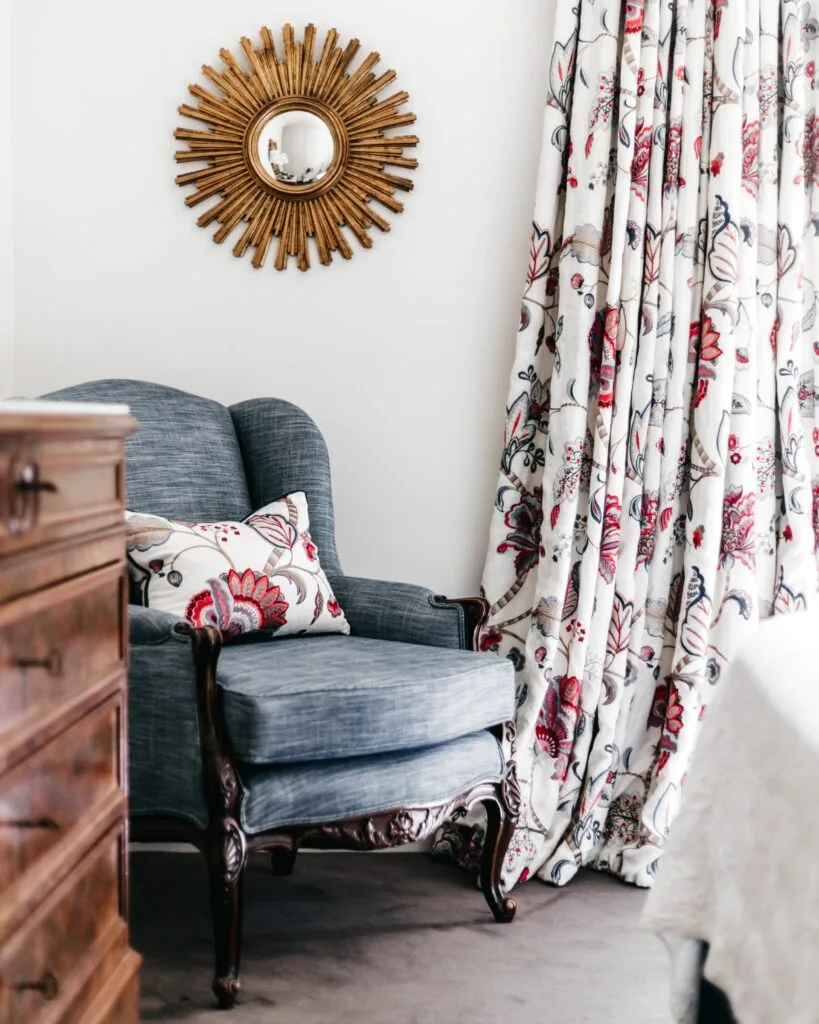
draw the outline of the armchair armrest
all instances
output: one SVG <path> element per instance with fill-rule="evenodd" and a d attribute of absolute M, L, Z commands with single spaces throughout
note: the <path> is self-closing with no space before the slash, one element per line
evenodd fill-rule
<path fill-rule="evenodd" d="M 130 653 L 128 671 L 129 763 L 130 808 L 135 818 L 134 836 L 138 836 L 145 818 L 170 815 L 180 816 L 203 828 L 208 825 L 209 814 L 204 795 L 200 748 L 200 729 L 197 709 L 198 685 L 192 638 L 180 630 L 188 624 L 170 613 L 129 604 L 128 615 Z"/>
<path fill-rule="evenodd" d="M 138 605 L 128 605 L 129 645 L 158 645 L 172 639 L 176 639 L 189 645 L 190 639 L 184 632 L 182 628 L 187 626 L 187 621 L 171 613 Z"/>
<path fill-rule="evenodd" d="M 242 795 L 241 783 L 224 730 L 217 681 L 217 667 L 223 640 L 219 630 L 213 627 L 194 628 L 185 620 L 168 613 L 131 604 L 128 609 L 130 649 L 129 679 L 130 753 L 132 811 L 136 813 L 134 836 L 152 839 L 163 838 L 166 817 L 187 819 L 217 841 L 212 851 L 223 877 L 229 878 L 237 863 L 243 863 L 246 855 L 245 840 L 237 822 Z"/>
<path fill-rule="evenodd" d="M 350 624 L 352 634 L 378 639 L 425 645 L 477 650 L 477 632 L 487 616 L 488 606 L 482 597 L 450 600 L 420 586 L 340 575 L 328 576 L 334 592 Z"/>

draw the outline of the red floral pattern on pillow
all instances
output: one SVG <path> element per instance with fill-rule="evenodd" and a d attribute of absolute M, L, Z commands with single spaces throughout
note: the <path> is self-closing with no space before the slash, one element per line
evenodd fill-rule
<path fill-rule="evenodd" d="M 189 600 L 184 616 L 195 626 L 215 626 L 228 635 L 235 635 L 253 630 L 265 628 L 277 629 L 284 625 L 289 604 L 284 598 L 280 587 L 271 583 L 268 577 L 247 568 L 241 576 L 234 570 L 210 580 L 208 588 L 197 593 Z"/>

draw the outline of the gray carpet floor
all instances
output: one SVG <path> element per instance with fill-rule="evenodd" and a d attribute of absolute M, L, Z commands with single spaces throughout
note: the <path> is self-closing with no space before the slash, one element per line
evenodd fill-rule
<path fill-rule="evenodd" d="M 523 1024 L 669 1024 L 669 968 L 664 944 L 638 924 L 646 893 L 594 872 L 584 872 L 563 890 L 533 881 L 517 888 L 518 915 L 511 925 L 495 925 L 481 895 L 457 869 L 432 862 L 426 855 L 302 854 L 291 878 L 273 878 L 263 857 L 251 859 L 246 882 L 241 1004 L 227 1016 L 217 1015 L 210 992 L 212 961 L 206 878 L 201 856 L 185 853 L 135 852 L 132 856 L 132 943 L 145 958 L 142 973 L 142 1020 L 193 1024 L 218 1019 L 237 1024 Z"/>

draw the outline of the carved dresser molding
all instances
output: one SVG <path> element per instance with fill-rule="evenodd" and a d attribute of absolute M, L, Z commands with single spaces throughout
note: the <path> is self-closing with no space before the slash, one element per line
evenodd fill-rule
<path fill-rule="evenodd" d="M 126 714 L 127 588 L 124 573 L 124 439 L 136 426 L 125 407 L 0 401 L 0 1024 L 134 1024 L 138 1019 L 138 957 L 128 945 L 127 908 Z"/>

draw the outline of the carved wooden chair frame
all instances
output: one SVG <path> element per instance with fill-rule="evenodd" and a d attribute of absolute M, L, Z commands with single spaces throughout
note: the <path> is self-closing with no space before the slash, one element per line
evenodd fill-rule
<path fill-rule="evenodd" d="M 220 1008 L 233 1008 L 240 988 L 239 975 L 242 917 L 242 881 L 249 852 L 270 852 L 274 875 L 290 875 L 300 845 L 361 850 L 385 849 L 427 838 L 446 820 L 463 816 L 471 806 L 481 801 L 487 812 L 488 823 L 480 865 L 480 884 L 484 896 L 497 922 L 512 922 L 516 909 L 514 901 L 504 895 L 501 884 L 502 864 L 518 819 L 521 801 L 514 757 L 514 720 L 492 730 L 501 742 L 507 766 L 502 781 L 481 783 L 444 804 L 391 809 L 369 816 L 339 821 L 285 826 L 252 835 L 245 833 L 238 819 L 243 789 L 225 732 L 216 675 L 218 659 L 224 639 L 218 628 L 188 628 L 196 666 L 197 705 L 205 799 L 209 814 L 209 827 L 204 830 L 183 819 L 170 816 L 139 816 L 131 820 L 131 838 L 145 842 L 187 842 L 197 847 L 207 859 L 215 951 L 215 974 L 212 987 Z M 470 598 L 448 602 L 463 607 L 472 650 L 476 648 L 478 633 L 489 609 L 484 599 Z"/>

